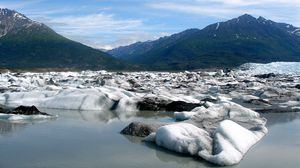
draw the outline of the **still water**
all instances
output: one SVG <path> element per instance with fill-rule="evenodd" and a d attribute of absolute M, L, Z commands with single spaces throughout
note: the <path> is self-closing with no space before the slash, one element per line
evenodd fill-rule
<path fill-rule="evenodd" d="M 5 121 L 0 121 L 0 168 L 106 168 L 152 168 L 156 167 L 169 168 L 186 167 L 184 168 L 216 167 L 198 158 L 194 158 L 170 152 L 152 145 L 141 142 L 141 138 L 122 135 L 118 133 L 131 121 L 144 121 L 148 122 L 160 120 L 161 121 L 171 121 L 172 119 L 169 113 L 155 113 L 154 117 L 152 112 L 146 112 L 135 117 L 119 119 L 108 113 L 105 115 L 93 112 L 61 111 L 56 111 L 52 110 L 50 113 L 55 114 L 59 114 L 59 118 L 53 120 L 24 123 L 9 123 Z M 286 113 L 284 114 L 266 114 L 264 115 L 268 120 L 269 133 L 257 144 L 247 154 L 240 164 L 232 166 L 238 168 L 251 168 L 256 167 L 277 168 L 295 168 L 300 166 L 300 113 Z"/>

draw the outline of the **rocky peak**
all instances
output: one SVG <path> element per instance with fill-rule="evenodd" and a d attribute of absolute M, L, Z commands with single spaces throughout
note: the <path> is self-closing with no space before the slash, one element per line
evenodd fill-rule
<path fill-rule="evenodd" d="M 246 14 L 239 16 L 238 19 L 249 20 L 256 20 L 256 18 L 251 15 L 247 14 Z"/>
<path fill-rule="evenodd" d="M 32 26 L 42 25 L 40 23 L 33 21 L 24 15 L 13 10 L 8 9 L 4 8 L 0 8 L 0 37 L 4 36 L 8 33 L 13 32 L 11 33 L 15 33 L 24 28 L 28 28 Z"/>

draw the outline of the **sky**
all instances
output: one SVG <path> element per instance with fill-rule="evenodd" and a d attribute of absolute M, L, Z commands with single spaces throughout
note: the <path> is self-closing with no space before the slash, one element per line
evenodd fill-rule
<path fill-rule="evenodd" d="M 153 40 L 192 28 L 197 28 L 201 29 L 210 24 L 223 21 L 240 16 L 246 13 L 255 17 L 262 16 L 273 21 L 289 23 L 300 28 L 300 0 L 0 0 L 0 8 L 6 8 L 15 10 L 34 20 L 45 24 L 66 37 L 96 48 L 109 49 L 130 44 L 139 41 Z"/>

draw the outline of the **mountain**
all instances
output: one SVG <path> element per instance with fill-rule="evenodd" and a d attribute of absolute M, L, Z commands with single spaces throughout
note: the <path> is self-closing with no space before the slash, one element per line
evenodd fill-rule
<path fill-rule="evenodd" d="M 275 61 L 300 61 L 300 29 L 289 24 L 273 22 L 262 17 L 256 18 L 250 15 L 246 14 L 239 17 L 223 22 L 212 24 L 202 29 L 192 29 L 153 41 L 144 42 L 140 42 L 127 46 L 117 48 L 109 51 L 111 55 L 131 62 L 141 64 L 149 69 L 158 70 L 182 70 L 186 69 L 234 67 L 248 62 L 261 63 L 265 63 Z"/>
<path fill-rule="evenodd" d="M 101 51 L 70 40 L 58 34 L 46 25 L 31 20 L 24 15 L 12 10 L 6 9 L 0 9 L 0 68 L 25 69 L 45 68 L 82 69 L 105 69 L 109 70 L 130 69 L 133 67 L 124 63 L 124 61 L 120 61 L 106 53 Z"/>

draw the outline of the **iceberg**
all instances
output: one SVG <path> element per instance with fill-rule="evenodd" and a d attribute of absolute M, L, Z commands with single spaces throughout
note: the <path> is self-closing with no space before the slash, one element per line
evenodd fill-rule
<path fill-rule="evenodd" d="M 233 165 L 239 163 L 248 150 L 262 138 L 268 131 L 265 125 L 267 121 L 256 112 L 232 102 L 224 101 L 226 102 L 220 102 L 207 108 L 202 107 L 198 107 L 189 112 L 175 112 L 174 117 L 178 120 L 186 120 L 182 122 L 173 123 L 160 127 L 145 138 L 145 141 L 153 142 L 157 145 L 175 152 L 188 154 L 194 156 L 198 156 L 212 163 L 223 166 Z"/>

